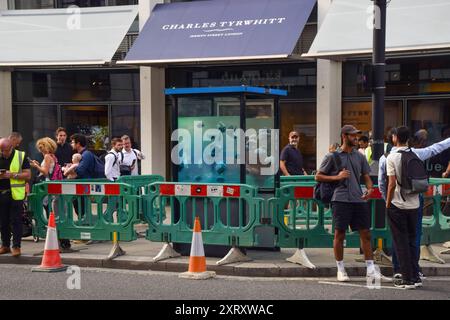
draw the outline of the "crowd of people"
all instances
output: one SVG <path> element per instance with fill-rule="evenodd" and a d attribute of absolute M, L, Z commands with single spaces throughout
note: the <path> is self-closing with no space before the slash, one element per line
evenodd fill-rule
<path fill-rule="evenodd" d="M 24 151 L 20 151 L 22 139 L 21 133 L 13 132 L 8 138 L 0 138 L 0 228 L 2 244 L 0 254 L 11 253 L 16 257 L 21 255 L 22 222 L 21 215 L 27 192 L 27 182 L 34 182 L 69 179 L 84 179 L 105 178 L 113 182 L 125 175 L 139 175 L 139 162 L 145 159 L 145 155 L 140 151 L 132 148 L 132 141 L 128 135 L 111 139 L 111 149 L 99 157 L 87 148 L 89 139 L 81 134 L 72 134 L 69 139 L 65 128 L 57 128 L 54 138 L 44 137 L 36 141 L 34 156 L 40 155 L 41 161 L 28 157 Z M 409 162 L 420 161 L 419 167 L 414 169 L 416 173 L 425 170 L 424 161 L 442 153 L 448 153 L 450 149 L 450 137 L 444 140 L 429 146 L 426 142 L 426 131 L 420 130 L 412 138 L 407 126 L 390 129 L 388 140 L 385 144 L 385 152 L 378 164 L 378 185 L 386 206 L 386 211 L 393 241 L 394 286 L 411 289 L 422 285 L 423 274 L 418 263 L 424 201 L 420 192 L 411 192 L 405 172 Z M 337 281 L 350 281 L 343 262 L 345 237 L 348 229 L 359 232 L 362 250 L 366 261 L 368 277 L 383 280 L 390 280 L 382 275 L 374 262 L 370 230 L 371 226 L 371 214 L 367 202 L 374 190 L 373 182 L 371 177 L 372 151 L 370 139 L 352 125 L 344 125 L 341 130 L 341 143 L 336 143 L 329 147 L 329 152 L 325 157 L 315 175 L 318 184 L 331 186 L 330 202 L 335 230 L 333 247 L 337 268 Z M 289 142 L 282 151 L 280 157 L 280 171 L 285 176 L 307 174 L 299 147 L 299 133 L 293 130 L 289 135 Z M 70 248 L 70 240 L 62 239 L 60 245 L 62 249 Z M 450 176 L 450 160 L 442 174 L 444 178 Z M 75 213 L 84 211 L 74 202 Z M 43 203 L 47 211 L 51 203 Z M 420 186 L 420 177 L 413 182 Z M 361 184 L 365 184 L 365 191 L 361 188 Z"/>
<path fill-rule="evenodd" d="M 427 187 L 428 177 L 424 162 L 438 155 L 446 154 L 442 178 L 450 177 L 450 139 L 449 128 L 444 128 L 442 136 L 447 139 L 428 146 L 426 130 L 420 130 L 412 136 L 408 128 L 403 126 L 391 129 L 384 147 L 385 153 L 380 159 L 377 168 L 378 186 L 386 205 L 386 211 L 393 242 L 393 282 L 396 287 L 411 289 L 422 286 L 424 277 L 419 265 L 423 210 L 424 204 L 422 193 L 413 190 L 414 188 Z M 333 247 L 337 268 L 337 280 L 344 282 L 349 281 L 343 260 L 345 235 L 349 227 L 360 234 L 361 246 L 367 266 L 367 277 L 388 281 L 392 281 L 381 274 L 374 264 L 371 243 L 371 213 L 367 202 L 374 190 L 371 175 L 371 166 L 374 162 L 369 138 L 353 126 L 345 125 L 341 130 L 342 144 L 335 143 L 329 147 L 329 152 L 322 162 L 315 176 L 315 180 L 319 183 L 326 184 L 318 194 L 319 199 L 327 189 L 330 194 L 330 202 L 335 230 Z M 281 152 L 280 167 L 284 176 L 304 174 L 303 158 L 299 149 L 299 133 L 294 131 L 289 134 L 289 143 Z M 361 187 L 361 181 L 365 186 L 365 192 Z"/>
<path fill-rule="evenodd" d="M 14 132 L 5 138 L 0 138 L 0 209 L 0 228 L 2 244 L 0 248 L 0 254 L 12 253 L 15 257 L 21 256 L 22 220 L 22 214 L 24 210 L 24 202 L 32 184 L 44 181 L 71 179 L 84 179 L 105 178 L 111 181 L 115 181 L 122 175 L 139 175 L 139 162 L 145 159 L 145 155 L 140 150 L 132 148 L 131 138 L 127 135 L 112 140 L 111 149 L 105 154 L 99 157 L 88 149 L 88 138 L 81 134 L 74 134 L 68 139 L 67 129 L 60 127 L 55 131 L 55 139 L 48 137 L 44 137 L 37 140 L 34 146 L 36 152 L 30 152 L 34 159 L 30 158 L 27 153 L 21 150 L 22 137 L 20 133 Z M 66 250 L 70 249 L 70 240 L 60 239 L 61 249 Z M 51 204 L 54 208 L 54 203 L 50 203 L 47 197 L 43 204 L 47 212 Z M 76 212 L 81 211 L 78 207 L 74 202 L 74 208 Z M 35 160 L 40 157 L 41 161 Z M 11 247 L 11 237 L 13 242 Z"/>

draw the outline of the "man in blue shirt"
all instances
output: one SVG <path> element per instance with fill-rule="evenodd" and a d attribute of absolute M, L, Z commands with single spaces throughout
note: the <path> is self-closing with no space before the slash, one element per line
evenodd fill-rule
<path fill-rule="evenodd" d="M 280 159 L 280 168 L 284 176 L 297 175 L 302 175 L 307 174 L 303 167 L 303 157 L 298 147 L 299 139 L 299 135 L 297 131 L 293 131 L 289 133 L 289 144 L 283 148 L 281 152 Z"/>
<path fill-rule="evenodd" d="M 90 179 L 95 178 L 95 160 L 94 155 L 91 151 L 87 150 L 87 140 L 85 136 L 81 134 L 75 134 L 71 136 L 71 145 L 73 150 L 78 153 L 82 155 L 82 158 L 79 165 L 75 171 L 77 175 L 77 179 Z"/>
<path fill-rule="evenodd" d="M 449 138 L 425 148 L 411 148 L 414 153 L 423 161 L 427 160 L 440 153 L 450 148 L 450 138 Z M 387 155 L 383 155 L 379 161 L 378 186 L 384 200 L 386 200 L 387 190 L 387 180 L 386 159 Z M 418 220 L 416 232 L 416 243 L 418 251 L 417 254 L 416 269 L 420 270 L 419 264 L 420 254 L 420 244 L 422 233 L 423 202 L 423 196 L 420 196 L 420 205 L 418 215 Z M 399 270 L 400 270 L 396 253 L 394 247 L 392 258 L 393 258 L 394 278 L 399 277 Z M 392 128 L 389 135 L 390 140 L 392 139 L 392 135 L 396 133 L 396 128 Z M 393 153 L 398 151 L 398 147 L 393 147 L 389 153 Z M 419 271 L 420 278 L 423 278 L 423 274 Z"/>

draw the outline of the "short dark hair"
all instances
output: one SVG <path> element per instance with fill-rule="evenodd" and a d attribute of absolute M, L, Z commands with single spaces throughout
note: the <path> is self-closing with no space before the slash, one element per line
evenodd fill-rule
<path fill-rule="evenodd" d="M 392 137 L 397 134 L 397 129 L 396 127 L 392 127 L 389 131 L 387 137 L 387 142 L 392 145 L 394 144 L 393 141 Z"/>
<path fill-rule="evenodd" d="M 61 132 L 65 132 L 67 135 L 67 130 L 63 127 L 59 127 L 58 129 L 57 127 L 56 134 L 57 135 Z"/>
<path fill-rule="evenodd" d="M 119 141 L 121 144 L 122 140 L 121 138 L 113 138 L 111 141 L 111 145 L 114 145 L 118 143 Z"/>
<path fill-rule="evenodd" d="M 87 145 L 87 140 L 86 136 L 76 133 L 78 134 L 73 134 L 70 138 L 70 140 L 76 142 L 74 143 L 79 143 L 82 147 L 86 147 Z"/>
<path fill-rule="evenodd" d="M 396 133 L 395 135 L 397 136 L 399 143 L 404 144 L 406 144 L 408 141 L 410 137 L 410 132 L 409 128 L 405 126 L 401 126 L 396 129 Z"/>
<path fill-rule="evenodd" d="M 360 141 L 365 142 L 363 143 L 368 143 L 369 142 L 369 138 L 366 136 L 364 135 L 360 137 L 359 140 Z"/>
<path fill-rule="evenodd" d="M 443 138 L 447 138 L 447 134 L 448 135 L 450 136 L 450 125 L 448 125 L 444 126 L 441 130 L 441 137 Z"/>

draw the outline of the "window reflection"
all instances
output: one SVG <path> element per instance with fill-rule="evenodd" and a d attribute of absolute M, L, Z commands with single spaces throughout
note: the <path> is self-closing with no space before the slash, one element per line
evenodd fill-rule
<path fill-rule="evenodd" d="M 316 104 L 312 102 L 297 103 L 293 102 L 282 102 L 280 107 L 281 111 L 280 145 L 280 152 L 288 143 L 288 136 L 291 131 L 297 131 L 300 135 L 299 144 L 299 148 L 303 156 L 304 162 L 304 166 L 308 173 L 311 173 L 316 167 Z"/>
<path fill-rule="evenodd" d="M 13 72 L 13 79 L 14 84 L 13 97 L 14 101 L 19 102 L 46 101 L 140 101 L 139 75 L 139 71 L 120 70 L 108 71 L 94 70 L 96 71 L 77 71 L 29 72 Z"/>
<path fill-rule="evenodd" d="M 132 143 L 132 147 L 138 149 L 142 148 L 139 146 L 140 138 L 140 105 L 113 105 L 111 109 L 111 137 L 120 137 L 124 135 L 130 136 Z"/>

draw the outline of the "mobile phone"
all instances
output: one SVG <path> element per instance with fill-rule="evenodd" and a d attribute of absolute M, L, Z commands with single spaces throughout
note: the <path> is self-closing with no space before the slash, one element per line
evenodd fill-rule
<path fill-rule="evenodd" d="M 29 157 L 27 157 L 27 161 L 30 162 L 32 162 L 32 159 Z"/>

